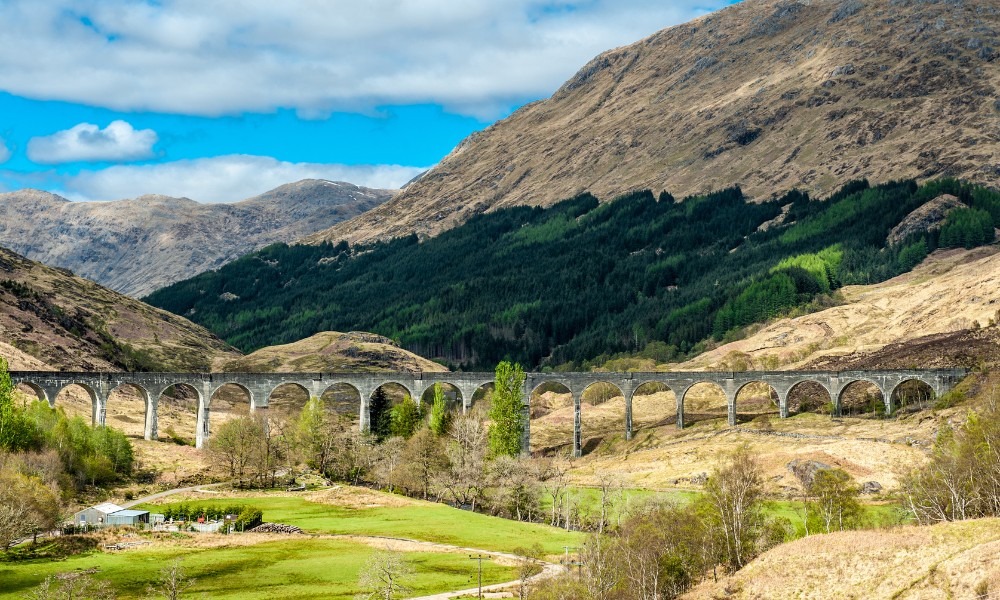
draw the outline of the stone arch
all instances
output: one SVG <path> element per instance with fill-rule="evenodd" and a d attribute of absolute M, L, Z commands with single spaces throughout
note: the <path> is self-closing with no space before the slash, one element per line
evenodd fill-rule
<path fill-rule="evenodd" d="M 47 393 L 43 387 L 33 382 L 24 380 L 16 382 L 16 387 L 20 387 L 25 388 L 30 391 L 30 394 L 34 395 L 37 400 L 48 403 L 51 407 L 55 401 L 54 397 L 50 399 Z"/>
<path fill-rule="evenodd" d="M 225 381 L 213 386 L 208 396 L 205 400 L 208 405 L 210 405 L 213 399 L 224 387 L 233 386 L 240 389 L 246 396 L 251 407 L 255 406 L 256 399 L 251 388 L 237 381 Z"/>
<path fill-rule="evenodd" d="M 495 382 L 489 381 L 479 384 L 472 388 L 472 392 L 469 396 L 465 410 L 479 409 L 488 410 L 489 406 L 495 386 Z"/>
<path fill-rule="evenodd" d="M 200 448 L 200 442 L 204 440 L 208 428 L 207 413 L 208 398 L 203 394 L 207 389 L 189 382 L 176 382 L 167 385 L 155 393 L 153 401 L 156 407 L 157 417 L 156 435 L 150 439 L 160 439 L 182 445 L 194 445 Z M 192 414 L 194 423 L 190 423 Z"/>
<path fill-rule="evenodd" d="M 888 394 L 887 398 L 889 413 L 893 414 L 899 410 L 904 410 L 914 406 L 920 409 L 927 408 L 936 398 L 934 385 L 919 377 L 910 377 L 896 383 Z"/>
<path fill-rule="evenodd" d="M 724 387 L 716 381 L 706 379 L 694 381 L 680 392 L 679 412 L 683 417 L 684 426 L 702 421 L 720 418 L 730 418 L 730 404 L 731 400 Z"/>
<path fill-rule="evenodd" d="M 365 394 L 355 385 L 346 381 L 335 381 L 322 389 L 320 397 L 325 407 L 329 407 L 332 412 L 342 418 L 349 419 L 354 422 L 361 422 L 361 411 L 367 408 Z"/>
<path fill-rule="evenodd" d="M 637 381 L 629 399 L 631 433 L 646 429 L 652 429 L 677 423 L 677 394 L 673 387 L 666 382 L 654 379 Z"/>
<path fill-rule="evenodd" d="M 624 436 L 627 430 L 627 397 L 619 385 L 607 380 L 592 381 L 581 391 L 579 404 L 580 418 L 580 443 L 578 447 L 581 455 L 591 453 L 608 438 L 620 435 Z"/>
<path fill-rule="evenodd" d="M 844 416 L 863 416 L 868 415 L 885 416 L 887 409 L 887 402 L 885 390 L 873 379 L 858 377 L 846 382 L 838 393 L 836 402 L 838 414 Z M 867 391 L 861 392 L 857 391 L 862 386 L 866 387 Z M 872 389 L 878 392 L 877 398 L 871 393 Z"/>
<path fill-rule="evenodd" d="M 407 396 L 413 398 L 410 388 L 396 380 L 386 380 L 375 386 L 370 392 L 367 398 L 363 400 L 361 412 L 362 428 L 366 428 L 380 438 L 389 435 L 387 421 L 380 425 L 380 415 L 382 410 L 388 411 L 393 407 L 403 402 Z M 376 399 L 380 393 L 384 394 L 387 404 L 380 408 Z M 363 414 L 367 410 L 367 415 Z"/>
<path fill-rule="evenodd" d="M 151 423 L 152 398 L 149 390 L 141 384 L 129 381 L 113 382 L 107 400 L 105 422 L 121 430 L 126 434 L 151 439 L 147 436 Z M 134 410 L 129 410 L 128 404 L 133 404 L 136 400 L 141 404 L 141 416 L 136 416 Z M 134 396 L 135 400 L 131 400 L 130 396 Z"/>
<path fill-rule="evenodd" d="M 54 407 L 60 403 L 68 416 L 80 416 L 86 419 L 89 418 L 92 425 L 103 424 L 103 400 L 100 396 L 97 389 L 89 382 L 83 380 L 73 379 L 62 384 L 54 389 L 54 393 L 50 401 L 50 406 Z M 71 388 L 81 388 L 86 394 L 90 407 L 84 408 L 80 403 L 67 399 L 67 395 L 72 396 Z"/>
<path fill-rule="evenodd" d="M 811 379 L 804 379 L 796 382 L 789 388 L 786 401 L 789 415 L 807 412 L 820 412 L 833 413 L 833 398 L 828 387 L 819 381 Z"/>
<path fill-rule="evenodd" d="M 540 381 L 529 393 L 528 428 L 531 434 L 528 442 L 529 452 L 547 455 L 563 453 L 570 454 L 580 446 L 574 444 L 577 439 L 578 427 L 576 403 L 580 397 L 569 386 L 557 379 Z"/>
<path fill-rule="evenodd" d="M 757 379 L 742 382 L 733 394 L 732 403 L 732 413 L 737 424 L 774 416 L 780 416 L 781 412 L 782 397 L 778 390 L 771 384 L 764 379 Z M 766 426 L 767 421 L 760 421 L 761 426 Z"/>
<path fill-rule="evenodd" d="M 265 403 L 269 410 L 275 410 L 288 415 L 294 415 L 299 413 L 312 396 L 311 387 L 299 381 L 283 381 L 273 386 L 266 393 Z"/>
<path fill-rule="evenodd" d="M 466 403 L 465 393 L 460 385 L 447 381 L 437 381 L 430 384 L 422 390 L 417 401 L 420 406 L 429 411 L 433 403 L 434 389 L 436 385 L 441 385 L 445 399 L 447 410 L 454 412 L 460 412 Z"/>

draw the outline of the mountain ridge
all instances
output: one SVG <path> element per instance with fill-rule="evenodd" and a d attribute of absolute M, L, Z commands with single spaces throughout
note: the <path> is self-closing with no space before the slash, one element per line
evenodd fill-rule
<path fill-rule="evenodd" d="M 305 243 L 346 240 L 353 243 L 413 234 L 433 236 L 480 213 L 517 204 L 546 206 L 585 191 L 606 199 L 638 189 L 666 190 L 679 198 L 739 184 L 749 196 L 762 200 L 792 187 L 824 196 L 848 179 L 864 177 L 875 183 L 896 179 L 949 176 L 988 185 L 1000 183 L 1000 135 L 995 133 L 1000 105 L 993 102 L 1000 79 L 990 65 L 999 57 L 1000 4 L 993 0 L 939 3 L 900 1 L 889 4 L 851 0 L 748 0 L 595 57 L 547 99 L 525 105 L 510 116 L 468 137 L 435 167 L 380 208 L 303 239 Z"/>
<path fill-rule="evenodd" d="M 0 194 L 0 243 L 31 259 L 72 271 L 130 296 L 140 297 L 174 281 L 218 267 L 246 253 L 276 242 L 288 242 L 370 209 L 390 198 L 394 191 L 369 189 L 342 182 L 309 179 L 290 183 L 239 202 L 211 204 L 156 194 L 105 202 L 74 202 L 52 193 L 30 189 Z"/>

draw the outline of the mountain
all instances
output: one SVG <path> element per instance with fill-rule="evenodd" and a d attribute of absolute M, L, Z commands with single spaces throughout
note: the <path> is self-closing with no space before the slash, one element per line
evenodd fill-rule
<path fill-rule="evenodd" d="M 1000 193 L 948 179 L 919 185 L 908 180 L 871 187 L 864 181 L 850 183 L 822 201 L 793 190 L 773 201 L 749 202 L 738 187 L 678 201 L 668 195 L 636 192 L 605 203 L 586 193 L 546 208 L 512 207 L 477 216 L 445 233 L 420 242 L 413 236 L 365 245 L 276 245 L 149 295 L 147 302 L 199 322 L 244 351 L 294 341 L 321 331 L 359 329 L 390 337 L 409 350 L 462 369 L 490 369 L 500 360 L 513 358 L 527 367 L 593 367 L 617 355 L 637 354 L 663 362 L 691 357 L 717 344 L 740 337 L 748 326 L 796 311 L 814 310 L 838 301 L 834 293 L 844 285 L 879 283 L 912 269 L 937 247 L 980 246 L 993 241 L 1000 218 Z M 939 223 L 934 219 L 914 219 L 949 193 L 961 203 Z M 912 230 L 901 243 L 889 244 L 888 237 L 904 220 Z"/>
<path fill-rule="evenodd" d="M 482 212 L 520 204 L 547 206 L 585 191 L 606 200 L 636 189 L 666 190 L 679 198 L 737 185 L 758 201 L 794 187 L 823 197 L 850 179 L 866 178 L 876 184 L 890 179 L 950 176 L 987 184 L 1000 183 L 1000 101 L 996 101 L 1000 79 L 995 61 L 1000 55 L 1000 2 L 993 0 L 920 1 L 824 0 L 748 0 L 596 57 L 548 99 L 524 106 L 509 117 L 466 139 L 446 158 L 392 200 L 363 215 L 306 238 L 307 242 L 348 240 L 354 242 L 408 235 L 433 236 Z"/>
<path fill-rule="evenodd" d="M 369 210 L 390 198 L 393 192 L 364 188 L 346 183 L 304 179 L 237 203 L 201 204 L 185 198 L 149 195 L 133 199 L 108 202 L 72 202 L 53 194 L 34 189 L 0 194 L 0 243 L 32 259 L 63 268 L 130 296 L 140 297 L 173 282 L 222 265 L 242 255 L 272 243 L 291 241 Z"/>
<path fill-rule="evenodd" d="M 205 329 L 185 319 L 152 307 L 58 268 L 52 268 L 30 260 L 0 247 L 0 354 L 9 360 L 12 370 L 109 371 L 125 370 L 176 371 L 210 371 L 216 364 L 238 357 L 239 353 Z"/>
<path fill-rule="evenodd" d="M 442 372 L 448 370 L 442 366 L 398 347 L 393 341 L 382 336 L 361 332 L 320 332 L 308 338 L 287 344 L 263 348 L 243 357 L 234 359 L 222 365 L 222 370 L 228 372 L 377 372 L 381 371 Z"/>

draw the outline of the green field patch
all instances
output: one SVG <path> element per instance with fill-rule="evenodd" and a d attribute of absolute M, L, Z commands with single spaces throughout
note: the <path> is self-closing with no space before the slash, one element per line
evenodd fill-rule
<path fill-rule="evenodd" d="M 365 544 L 341 539 L 297 537 L 292 539 L 242 546 L 207 548 L 173 546 L 112 553 L 94 552 L 58 561 L 35 560 L 1 564 L 0 569 L 0 598 L 21 598 L 50 575 L 94 568 L 100 569 L 93 577 L 111 582 L 121 598 L 147 597 L 147 588 L 156 582 L 161 569 L 175 559 L 180 559 L 186 575 L 197 580 L 186 595 L 193 597 L 260 599 L 281 597 L 299 599 L 316 598 L 349 599 L 364 591 L 358 584 L 358 576 L 368 558 L 375 550 Z M 463 553 L 405 552 L 405 558 L 415 572 L 409 584 L 413 595 L 424 595 L 470 587 L 476 576 L 476 565 Z M 513 568 L 500 566 L 490 561 L 483 561 L 483 584 L 508 581 L 517 578 Z"/>

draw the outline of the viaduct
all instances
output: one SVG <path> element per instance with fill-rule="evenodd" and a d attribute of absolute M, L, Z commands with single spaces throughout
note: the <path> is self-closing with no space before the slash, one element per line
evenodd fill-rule
<path fill-rule="evenodd" d="M 380 386 L 397 383 L 419 402 L 425 392 L 436 383 L 451 384 L 461 394 L 463 411 L 469 409 L 475 392 L 493 383 L 494 373 L 459 372 L 437 373 L 185 373 L 129 373 L 27 372 L 10 372 L 13 383 L 29 387 L 38 398 L 53 407 L 61 390 L 70 385 L 77 384 L 89 393 L 92 403 L 92 420 L 95 425 L 104 425 L 108 399 L 112 391 L 122 386 L 131 386 L 139 392 L 145 403 L 145 440 L 157 439 L 157 405 L 160 397 L 173 386 L 182 385 L 194 390 L 197 396 L 196 446 L 201 448 L 210 435 L 210 410 L 213 396 L 223 385 L 232 384 L 242 388 L 249 398 L 251 411 L 267 409 L 272 393 L 280 386 L 291 384 L 318 398 L 331 386 L 349 384 L 360 396 L 360 428 L 368 429 L 370 398 Z M 637 388 L 648 383 L 661 383 L 676 395 L 677 426 L 683 429 L 685 396 L 692 386 L 701 383 L 713 384 L 723 391 L 728 401 L 728 419 L 731 426 L 736 424 L 736 399 L 740 390 L 751 382 L 767 383 L 777 393 L 780 416 L 785 419 L 789 414 L 787 399 L 791 390 L 802 383 L 813 382 L 825 389 L 831 399 L 834 415 L 840 414 L 842 392 L 852 383 L 860 381 L 871 382 L 881 391 L 887 414 L 892 412 L 893 392 L 904 382 L 917 380 L 924 383 L 938 396 L 949 390 L 967 373 L 964 369 L 934 370 L 726 372 L 586 373 L 527 373 L 522 392 L 524 422 L 529 425 L 531 392 L 547 384 L 560 384 L 572 392 L 575 414 L 573 443 L 574 455 L 580 455 L 582 440 L 581 404 L 584 391 L 596 383 L 607 383 L 615 386 L 626 400 L 624 429 L 627 439 L 632 437 L 632 399 Z M 526 426 L 522 445 L 527 450 L 530 437 L 530 428 Z"/>

